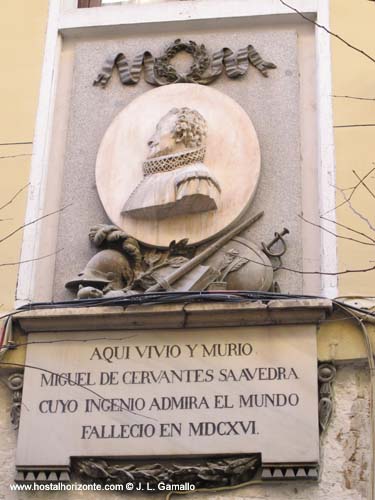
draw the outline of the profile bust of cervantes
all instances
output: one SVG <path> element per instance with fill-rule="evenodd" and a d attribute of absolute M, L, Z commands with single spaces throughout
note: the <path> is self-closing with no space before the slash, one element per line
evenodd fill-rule
<path fill-rule="evenodd" d="M 148 142 L 149 152 L 147 159 L 143 163 L 143 178 L 125 202 L 123 207 L 122 214 L 137 218 L 152 218 L 161 219 L 178 215 L 198 213 L 217 209 L 220 193 L 220 187 L 218 182 L 203 162 L 206 150 L 207 124 L 205 119 L 198 111 L 185 107 L 180 108 L 173 108 L 159 120 L 154 133 Z"/>

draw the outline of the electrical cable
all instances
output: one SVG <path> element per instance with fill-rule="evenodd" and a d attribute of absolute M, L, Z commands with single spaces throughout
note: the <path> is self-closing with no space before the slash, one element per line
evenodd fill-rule
<path fill-rule="evenodd" d="M 314 295 L 292 294 L 286 294 L 274 292 L 229 290 L 227 291 L 166 292 L 140 293 L 128 296 L 111 298 L 104 297 L 81 300 L 76 299 L 67 301 L 49 302 L 40 302 L 23 305 L 16 310 L 2 317 L 7 317 L 4 327 L 2 338 L 2 343 L 0 343 L 0 357 L 3 356 L 8 348 L 15 348 L 18 346 L 9 343 L 9 339 L 6 339 L 6 331 L 8 330 L 9 320 L 14 315 L 27 311 L 42 309 L 88 308 L 97 307 L 121 307 L 125 309 L 129 306 L 133 305 L 143 306 L 161 304 L 183 303 L 184 307 L 190 303 L 203 302 L 227 302 L 231 303 L 248 302 L 261 302 L 266 304 L 273 300 L 289 300 L 293 299 L 298 300 L 323 299 L 326 298 Z M 363 309 L 334 299 L 332 303 L 339 307 L 343 306 L 351 310 L 364 315 L 366 319 L 371 320 L 375 322 L 375 314 L 367 309 Z"/>
<path fill-rule="evenodd" d="M 272 300 L 301 299 L 318 298 L 305 295 L 293 295 L 270 292 L 248 291 L 207 291 L 185 292 L 165 292 L 140 293 L 128 296 L 111 298 L 102 297 L 98 298 L 80 300 L 78 299 L 54 302 L 41 302 L 26 304 L 20 307 L 12 313 L 2 316 L 7 318 L 6 325 L 11 317 L 24 311 L 54 309 L 79 308 L 106 307 L 120 307 L 125 308 L 132 305 L 143 306 L 161 304 L 182 303 L 185 305 L 196 302 L 250 302 L 262 301 L 266 303 Z M 0 345 L 0 358 L 4 355 L 8 348 L 18 346 L 9 345 L 9 340 Z"/>
<path fill-rule="evenodd" d="M 99 340 L 104 340 L 113 341 L 111 340 L 122 341 L 127 340 L 133 338 L 135 336 L 132 336 L 117 338 L 119 337 L 100 337 L 80 339 L 69 338 L 65 339 L 53 340 L 47 340 L 24 342 L 17 343 L 13 342 L 11 343 L 0 345 L 0 360 L 3 354 L 1 351 L 23 347 L 30 345 L 34 345 L 53 344 L 62 344 L 68 342 L 78 342 L 83 343 L 96 342 Z M 336 322 L 351 321 L 355 321 L 355 319 L 351 314 L 350 317 L 330 319 L 331 320 L 320 320 L 319 324 Z M 181 328 L 186 328 L 186 322 L 184 322 Z M 182 310 L 187 314 L 188 313 L 183 306 Z"/>
<path fill-rule="evenodd" d="M 38 366 L 31 365 L 24 363 L 8 362 L 0 361 L 0 365 L 11 366 L 15 366 L 21 368 L 27 368 L 32 370 L 36 370 L 50 374 L 57 377 L 60 380 L 66 381 L 68 385 L 72 385 L 83 389 L 96 396 L 101 400 L 107 401 L 108 399 L 92 389 L 86 385 L 75 381 L 65 374 L 52 371 L 42 367 Z M 134 415 L 139 416 L 146 419 L 157 421 L 157 419 L 134 411 L 127 408 L 123 408 L 122 406 L 116 403 L 112 403 L 113 407 L 118 409 L 120 411 L 124 411 Z"/>
<path fill-rule="evenodd" d="M 186 292 L 165 292 L 141 293 L 123 297 L 107 298 L 103 297 L 90 299 L 80 300 L 76 299 L 67 301 L 49 302 L 40 302 L 28 304 L 22 306 L 13 312 L 3 316 L 0 319 L 7 318 L 4 327 L 1 338 L 0 347 L 0 356 L 3 355 L 7 347 L 17 347 L 13 345 L 9 345 L 9 340 L 5 338 L 9 324 L 8 319 L 21 312 L 42 309 L 88 308 L 95 307 L 121 307 L 125 309 L 129 306 L 133 305 L 143 306 L 161 304 L 183 303 L 184 306 L 190 303 L 203 302 L 228 302 L 232 303 L 241 302 L 258 302 L 267 303 L 272 300 L 289 300 L 293 299 L 297 300 L 326 299 L 315 295 L 287 294 L 273 292 L 245 291 L 208 291 Z M 344 307 L 360 314 L 368 321 L 375 322 L 375 312 L 345 303 L 333 298 L 332 303 L 339 307 Z"/>
<path fill-rule="evenodd" d="M 165 500 L 170 500 L 173 495 L 187 495 L 196 493 L 201 492 L 213 492 L 228 491 L 237 489 L 258 484 L 265 484 L 261 479 L 254 479 L 249 481 L 235 485 L 225 486 L 213 488 L 203 488 L 197 489 L 190 491 L 175 491 L 168 493 Z"/>
<path fill-rule="evenodd" d="M 146 305 L 159 304 L 205 302 L 244 302 L 248 301 L 253 302 L 259 301 L 266 303 L 272 300 L 287 300 L 294 299 L 298 300 L 325 299 L 325 297 L 314 295 L 292 294 L 286 294 L 271 292 L 247 291 L 224 291 L 182 292 L 166 292 L 141 293 L 129 296 L 112 298 L 105 298 L 105 297 L 90 299 L 55 302 L 43 302 L 27 304 L 18 308 L 16 312 L 27 310 L 44 309 L 80 308 L 106 306 L 115 306 L 126 307 L 132 305 Z M 354 311 L 364 314 L 375 321 L 375 313 L 368 310 L 350 304 L 346 304 L 336 299 L 332 299 L 332 303 L 338 306 L 342 305 Z"/>
<path fill-rule="evenodd" d="M 111 298 L 104 298 L 106 297 L 80 300 L 76 299 L 68 301 L 52 302 L 42 302 L 27 304 L 18 308 L 17 311 L 24 310 L 59 308 L 76 308 L 102 306 L 116 306 L 139 305 L 157 303 L 184 302 L 188 300 L 195 301 L 236 301 L 261 301 L 265 302 L 277 299 L 302 299 L 321 298 L 323 297 L 297 294 L 286 294 L 271 292 L 247 291 L 214 291 L 192 292 L 172 292 L 162 291 L 164 292 L 142 293 L 130 296 Z"/>
<path fill-rule="evenodd" d="M 344 308 L 352 310 L 352 311 L 360 313 L 372 318 L 375 318 L 375 313 L 371 312 L 370 310 L 358 307 L 339 301 L 335 299 L 332 299 L 332 303 L 344 309 Z"/>

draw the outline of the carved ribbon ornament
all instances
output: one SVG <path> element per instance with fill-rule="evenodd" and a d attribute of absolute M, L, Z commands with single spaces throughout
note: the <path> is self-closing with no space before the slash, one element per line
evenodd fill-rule
<path fill-rule="evenodd" d="M 138 84 L 143 68 L 145 81 L 153 86 L 161 86 L 176 83 L 196 83 L 206 85 L 210 83 L 220 76 L 225 71 L 228 77 L 233 79 L 245 75 L 248 70 L 250 64 L 259 70 L 263 76 L 268 77 L 267 70 L 276 68 L 275 63 L 264 61 L 252 45 L 239 49 L 236 55 L 230 48 L 223 48 L 215 53 L 210 57 L 206 48 L 203 44 L 199 45 L 193 41 L 183 42 L 179 39 L 169 46 L 161 57 L 154 58 L 150 51 L 146 51 L 136 56 L 132 64 L 130 64 L 123 53 L 118 53 L 108 58 L 93 84 L 105 87 L 112 75 L 114 67 L 118 69 L 120 80 L 125 85 Z M 193 63 L 186 74 L 179 74 L 171 63 L 172 57 L 183 51 L 193 56 Z"/>

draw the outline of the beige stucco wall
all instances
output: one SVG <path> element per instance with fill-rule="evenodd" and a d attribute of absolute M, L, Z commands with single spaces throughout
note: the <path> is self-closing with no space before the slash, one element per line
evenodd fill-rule
<path fill-rule="evenodd" d="M 334 97 L 334 125 L 375 124 L 375 64 L 367 58 L 332 37 L 333 85 L 333 94 L 374 98 L 370 101 Z M 375 150 L 374 146 L 375 126 L 370 127 L 357 127 L 335 128 L 336 165 L 337 175 L 336 185 L 341 189 L 354 186 L 358 181 L 352 171 L 354 169 L 361 177 L 375 166 Z M 367 0 L 331 0 L 331 29 L 355 46 L 375 57 L 374 38 L 375 12 L 375 3 Z M 341 239 L 338 244 L 339 270 L 374 267 L 374 246 L 360 244 Z M 339 277 L 339 294 L 361 294 L 374 295 L 374 272 L 350 274 Z M 351 200 L 354 209 L 367 218 L 369 223 L 375 228 L 375 219 L 374 215 L 375 199 L 362 186 L 353 196 Z M 337 221 L 374 237 L 375 231 L 346 204 L 337 210 Z M 375 190 L 374 172 L 367 181 L 370 189 Z M 356 238 L 361 236 L 342 229 L 339 234 Z M 337 190 L 337 205 L 343 201 L 342 195 Z M 349 189 L 345 195 L 351 194 Z"/>
<path fill-rule="evenodd" d="M 44 38 L 48 11 L 48 0 L 0 0 L 0 57 L 2 69 L 2 76 L 0 80 L 0 107 L 1 111 L 0 130 L 0 171 L 1 175 L 0 192 L 0 207 L 12 198 L 14 194 L 28 182 L 32 148 L 32 144 L 4 145 L 4 143 L 32 142 L 35 122 L 42 63 Z M 4 263 L 10 263 L 19 261 L 22 236 L 22 230 L 0 244 L 0 304 L 1 310 L 9 310 L 13 307 L 18 267 L 17 265 L 3 266 Z M 0 239 L 24 223 L 27 189 L 25 189 L 10 205 L 0 211 Z"/>

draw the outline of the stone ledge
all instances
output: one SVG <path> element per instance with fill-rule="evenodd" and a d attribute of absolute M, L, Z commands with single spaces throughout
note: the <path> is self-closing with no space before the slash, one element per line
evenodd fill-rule
<path fill-rule="evenodd" d="M 118 306 L 39 309 L 19 313 L 14 319 L 25 333 L 36 332 L 105 330 L 180 328 L 219 327 L 317 323 L 325 319 L 328 313 L 332 312 L 332 302 L 327 299 L 288 299 L 284 300 L 271 300 L 266 304 L 261 302 L 217 303 L 162 304 L 154 305 L 130 305 L 125 308 Z"/>

